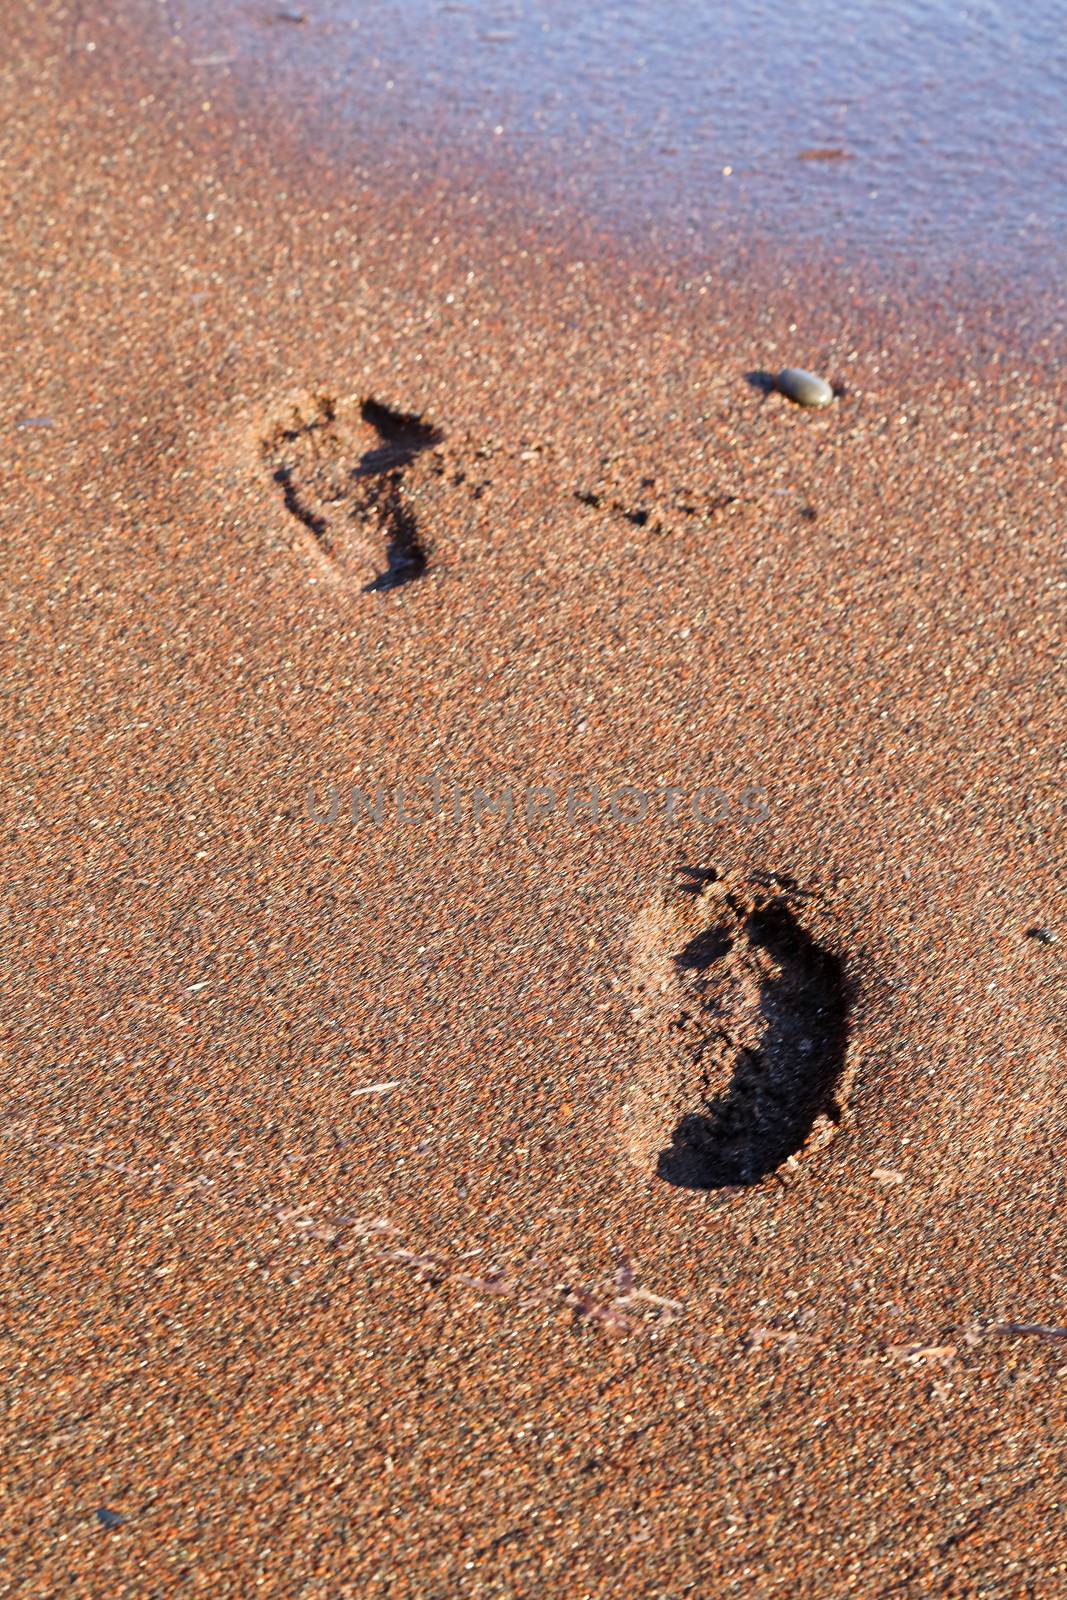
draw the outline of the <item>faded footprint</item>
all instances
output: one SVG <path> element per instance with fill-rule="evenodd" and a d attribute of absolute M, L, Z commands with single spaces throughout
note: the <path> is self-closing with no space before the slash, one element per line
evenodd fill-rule
<path fill-rule="evenodd" d="M 343 401 L 324 393 L 308 393 L 294 399 L 272 418 L 259 440 L 259 454 L 281 496 L 286 511 L 299 524 L 307 550 L 333 579 L 358 582 L 365 592 L 396 588 L 421 576 L 429 564 L 429 543 L 420 529 L 409 485 L 418 456 L 441 443 L 442 432 L 416 414 L 396 411 L 371 398 Z"/>
<path fill-rule="evenodd" d="M 670 1186 L 699 1190 L 752 1187 L 770 1179 L 791 1182 L 806 1159 L 833 1139 L 845 1110 L 848 994 L 840 958 L 805 927 L 809 896 L 780 879 L 740 883 L 709 869 L 693 873 L 675 894 L 649 905 L 635 923 L 631 951 L 643 1056 L 623 1116 L 625 1144 L 636 1162 Z"/>
<path fill-rule="evenodd" d="M 756 504 L 751 496 L 726 483 L 705 483 L 697 489 L 679 482 L 673 472 L 651 471 L 642 475 L 635 474 L 611 454 L 602 457 L 598 471 L 572 491 L 575 501 L 607 517 L 646 531 L 650 535 L 680 535 L 689 529 L 706 532 L 726 514 L 744 513 Z"/>

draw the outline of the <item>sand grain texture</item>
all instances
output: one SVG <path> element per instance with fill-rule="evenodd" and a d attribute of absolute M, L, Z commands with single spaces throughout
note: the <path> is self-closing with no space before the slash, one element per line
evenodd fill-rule
<path fill-rule="evenodd" d="M 631 257 L 562 224 L 528 227 L 513 196 L 367 185 L 187 61 L 218 41 L 169 35 L 167 16 L 42 6 L 10 18 L 0 137 L 5 187 L 3 596 L 5 1245 L 0 1274 L 7 1333 L 5 1571 L 21 1595 L 726 1596 L 1054 1595 L 1064 1576 L 1064 1114 L 1062 546 L 1057 325 L 947 291 L 953 309 L 810 255 L 802 290 L 756 239 L 743 276 Z M 656 1175 L 669 1124 L 634 1144 L 623 1107 L 661 1045 L 634 1008 L 634 924 L 710 868 L 739 886 L 789 880 L 791 915 L 847 982 L 847 1029 L 814 1013 L 814 1044 L 842 1054 L 782 1146 L 834 1125 L 797 1180 L 682 1188 Z M 766 814 L 641 822 L 427 815 L 435 769 L 465 790 L 537 783 L 766 791 Z M 304 801 L 331 784 L 406 786 L 415 820 L 313 822 Z M 801 360 L 844 388 L 826 412 L 806 415 L 744 376 Z M 296 394 L 333 397 L 330 452 L 273 434 Z M 417 581 L 378 584 L 402 513 L 427 556 Z M 705 991 L 754 1027 L 760 999 L 735 1001 L 709 966 Z M 396 446 L 374 424 L 399 415 L 434 431 Z M 278 471 L 329 540 L 292 513 Z"/>

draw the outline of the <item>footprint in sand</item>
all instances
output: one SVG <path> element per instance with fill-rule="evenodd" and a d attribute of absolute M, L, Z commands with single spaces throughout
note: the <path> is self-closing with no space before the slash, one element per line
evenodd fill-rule
<path fill-rule="evenodd" d="M 321 393 L 300 396 L 275 416 L 259 440 L 259 454 L 278 489 L 287 512 L 300 524 L 309 551 L 333 578 L 359 582 L 365 592 L 393 589 L 420 577 L 428 566 L 429 548 L 420 531 L 408 485 L 418 457 L 442 442 L 442 433 L 418 415 L 395 411 L 371 398 L 347 402 Z"/>
<path fill-rule="evenodd" d="M 632 946 L 633 972 L 643 1036 L 641 1065 L 624 1113 L 625 1142 L 633 1158 L 667 1184 L 697 1190 L 751 1187 L 773 1177 L 786 1183 L 797 1175 L 801 1161 L 832 1140 L 844 1112 L 848 998 L 841 961 L 803 926 L 807 896 L 783 879 L 743 884 L 710 870 L 694 871 L 675 894 L 646 908 L 634 925 Z"/>

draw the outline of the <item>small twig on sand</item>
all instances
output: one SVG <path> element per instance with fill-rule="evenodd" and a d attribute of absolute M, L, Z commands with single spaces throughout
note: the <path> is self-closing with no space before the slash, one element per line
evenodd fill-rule
<path fill-rule="evenodd" d="M 1011 1336 L 1034 1336 L 1048 1340 L 1067 1339 L 1067 1327 L 1031 1323 L 999 1322 L 980 1326 L 979 1333 L 990 1333 Z"/>
<path fill-rule="evenodd" d="M 910 1345 L 891 1346 L 888 1353 L 892 1359 L 915 1364 L 928 1360 L 953 1361 L 958 1351 L 955 1345 L 932 1346 Z"/>

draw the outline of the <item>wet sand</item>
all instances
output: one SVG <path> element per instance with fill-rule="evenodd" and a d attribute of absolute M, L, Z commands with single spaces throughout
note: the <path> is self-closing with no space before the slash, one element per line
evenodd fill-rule
<path fill-rule="evenodd" d="M 1058 320 L 1049 302 L 917 290 L 812 246 L 787 264 L 774 240 L 747 239 L 727 269 L 629 253 L 573 218 L 535 226 L 507 191 L 374 183 L 176 63 L 165 20 L 120 10 L 109 26 L 50 6 L 10 20 L 0 148 L 6 189 L 4 615 L 5 1307 L 9 1333 L 5 1566 L 23 1594 L 846 1596 L 1053 1594 L 1063 1562 L 1064 1199 L 1063 564 Z M 809 1095 L 781 1137 L 806 1144 L 782 1164 L 740 1132 L 713 1162 L 668 1159 L 685 1116 L 709 1119 L 709 1075 L 750 1059 L 765 1023 L 778 1067 Z M 822 371 L 841 391 L 827 412 L 805 413 L 770 391 L 764 375 L 790 363 Z M 332 785 L 406 792 L 405 819 L 323 818 Z M 524 814 L 527 789 L 616 796 L 616 814 Z M 623 788 L 682 795 L 629 824 Z M 473 806 L 509 786 L 523 799 L 513 822 Z"/>

